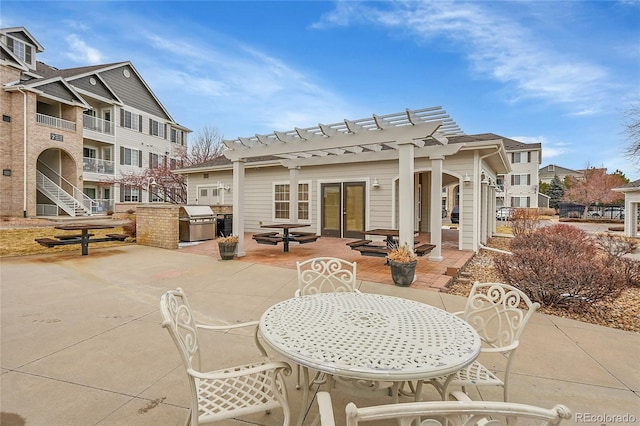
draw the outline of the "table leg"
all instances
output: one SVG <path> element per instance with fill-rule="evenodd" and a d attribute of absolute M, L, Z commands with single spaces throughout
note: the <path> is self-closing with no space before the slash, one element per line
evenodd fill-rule
<path fill-rule="evenodd" d="M 89 235 L 88 230 L 83 228 L 81 238 L 82 255 L 88 255 Z"/>
<path fill-rule="evenodd" d="M 288 229 L 284 229 L 283 232 L 283 242 L 284 252 L 289 252 L 289 231 Z"/>
<path fill-rule="evenodd" d="M 309 393 L 310 389 L 309 370 L 306 366 L 301 366 L 303 374 L 303 382 L 302 386 L 303 394 L 302 398 L 301 411 L 299 415 L 297 425 L 301 426 L 303 423 L 309 410 Z"/>

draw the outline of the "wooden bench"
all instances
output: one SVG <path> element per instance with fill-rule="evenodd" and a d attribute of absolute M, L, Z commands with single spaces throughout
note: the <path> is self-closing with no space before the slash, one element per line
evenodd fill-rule
<path fill-rule="evenodd" d="M 298 235 L 291 237 L 289 237 L 289 240 L 293 242 L 298 242 L 299 244 L 303 244 L 313 242 L 314 242 L 320 237 L 316 235 L 311 233 L 308 233 L 308 235 L 304 235 L 298 236 Z"/>
<path fill-rule="evenodd" d="M 107 237 L 115 241 L 122 241 L 126 240 L 129 236 L 130 235 L 124 234 L 106 234 L 106 238 Z M 94 234 L 89 234 L 90 236 Z"/>
<path fill-rule="evenodd" d="M 60 240 L 80 239 L 82 236 L 82 234 L 67 234 L 65 235 L 57 235 L 54 237 Z M 87 235 L 90 237 L 91 237 L 95 235 L 96 234 L 91 233 Z"/>
<path fill-rule="evenodd" d="M 352 242 L 345 243 L 352 249 L 355 249 L 355 247 L 368 244 L 372 242 L 372 240 L 362 239 L 361 240 L 357 240 Z"/>
<path fill-rule="evenodd" d="M 61 239 L 43 238 L 38 238 L 34 240 L 39 243 L 41 245 L 51 248 L 56 246 L 63 245 L 78 244 L 80 240 L 71 239 L 67 239 L 59 240 Z"/>
<path fill-rule="evenodd" d="M 276 245 L 284 240 L 283 237 L 271 236 L 259 236 L 255 235 L 251 238 L 254 239 L 258 244 Z"/>
<path fill-rule="evenodd" d="M 274 237 L 278 235 L 278 232 L 266 232 L 268 233 L 263 233 L 255 234 L 254 233 L 253 238 L 258 237 Z"/>
<path fill-rule="evenodd" d="M 358 251 L 365 256 L 386 257 L 390 250 L 388 247 L 375 245 L 363 244 L 351 248 Z"/>
<path fill-rule="evenodd" d="M 432 244 L 424 244 L 414 247 L 414 253 L 418 256 L 423 256 L 431 252 L 436 246 Z"/>

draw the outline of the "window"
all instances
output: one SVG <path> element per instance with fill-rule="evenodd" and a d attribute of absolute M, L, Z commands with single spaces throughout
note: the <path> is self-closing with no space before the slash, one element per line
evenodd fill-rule
<path fill-rule="evenodd" d="M 184 145 L 183 138 L 183 132 L 179 130 L 172 128 L 171 129 L 170 134 L 170 138 L 171 142 L 176 143 L 182 145 Z"/>
<path fill-rule="evenodd" d="M 141 202 L 141 189 L 125 185 L 121 187 L 120 200 L 122 202 Z"/>
<path fill-rule="evenodd" d="M 555 170 L 555 165 L 550 165 L 547 167 L 547 171 L 550 172 L 554 172 Z"/>
<path fill-rule="evenodd" d="M 512 163 L 527 163 L 531 162 L 531 152 L 514 152 L 516 153 L 512 153 Z"/>
<path fill-rule="evenodd" d="M 149 119 L 149 134 L 153 136 L 157 136 L 163 138 L 165 138 L 165 126 L 164 124 L 152 119 Z"/>
<path fill-rule="evenodd" d="M 530 185 L 530 175 L 528 174 L 515 174 L 511 176 L 511 185 Z"/>
<path fill-rule="evenodd" d="M 88 158 L 97 158 L 97 150 L 93 148 L 84 147 L 83 150 L 83 157 Z"/>
<path fill-rule="evenodd" d="M 511 197 L 511 207 L 530 207 L 530 197 Z"/>
<path fill-rule="evenodd" d="M 120 165 L 129 165 L 133 166 L 142 167 L 142 155 L 141 151 L 124 147 L 120 147 Z"/>
<path fill-rule="evenodd" d="M 286 220 L 290 219 L 290 184 L 278 183 L 274 185 L 274 219 L 281 219 Z M 301 221 L 310 221 L 310 182 L 298 183 L 298 219 Z"/>
<path fill-rule="evenodd" d="M 120 111 L 121 127 L 127 128 L 138 131 L 142 131 L 142 116 L 138 114 L 122 109 Z"/>
<path fill-rule="evenodd" d="M 152 153 L 149 153 L 149 168 L 154 168 L 165 167 L 166 165 L 166 157 L 163 155 L 156 154 Z"/>
<path fill-rule="evenodd" d="M 26 44 L 22 41 L 11 37 L 7 37 L 7 44 L 10 50 L 20 59 L 30 65 L 33 65 L 33 49 L 31 45 Z"/>

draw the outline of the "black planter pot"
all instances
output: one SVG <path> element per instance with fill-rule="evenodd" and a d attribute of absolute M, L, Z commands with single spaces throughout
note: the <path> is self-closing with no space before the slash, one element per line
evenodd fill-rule
<path fill-rule="evenodd" d="M 233 242 L 234 243 L 218 243 L 219 251 L 222 260 L 231 260 L 234 258 L 236 251 L 237 247 L 237 243 Z"/>
<path fill-rule="evenodd" d="M 392 260 L 388 260 L 390 265 L 392 278 L 395 285 L 400 286 L 410 286 L 413 281 L 415 276 L 415 272 L 417 261 L 407 262 L 397 262 Z"/>

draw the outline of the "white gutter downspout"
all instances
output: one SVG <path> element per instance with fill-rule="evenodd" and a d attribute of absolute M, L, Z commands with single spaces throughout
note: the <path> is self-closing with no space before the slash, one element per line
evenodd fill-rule
<path fill-rule="evenodd" d="M 23 94 L 23 160 L 23 218 L 27 218 L 27 151 L 27 95 L 22 88 L 17 88 L 18 91 Z"/>

